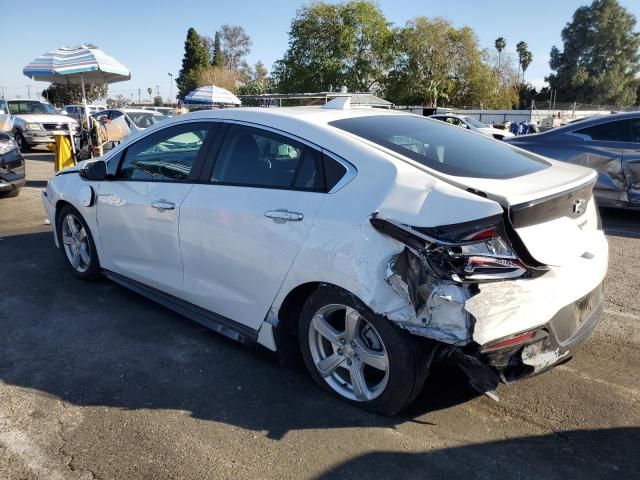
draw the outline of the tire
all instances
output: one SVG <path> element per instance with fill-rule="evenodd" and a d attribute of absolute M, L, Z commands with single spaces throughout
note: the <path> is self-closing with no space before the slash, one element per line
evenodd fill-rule
<path fill-rule="evenodd" d="M 86 280 L 92 281 L 101 278 L 101 271 L 94 241 L 89 228 L 79 212 L 72 206 L 66 204 L 62 209 L 57 217 L 56 226 L 56 233 L 62 256 L 66 265 L 76 277 Z"/>
<path fill-rule="evenodd" d="M 24 137 L 21 132 L 16 132 L 14 136 L 14 138 L 19 150 L 24 153 L 29 152 L 31 149 L 30 145 L 28 144 L 24 138 Z"/>
<path fill-rule="evenodd" d="M 429 352 L 414 338 L 394 325 L 388 319 L 375 314 L 354 296 L 336 287 L 322 286 L 312 293 L 303 306 L 299 323 L 299 343 L 305 364 L 315 382 L 326 391 L 359 408 L 385 415 L 395 415 L 409 405 L 421 391 L 429 369 Z"/>
<path fill-rule="evenodd" d="M 19 195 L 20 191 L 20 189 L 16 189 L 6 192 L 0 193 L 0 197 L 5 198 L 11 198 L 16 197 Z"/>

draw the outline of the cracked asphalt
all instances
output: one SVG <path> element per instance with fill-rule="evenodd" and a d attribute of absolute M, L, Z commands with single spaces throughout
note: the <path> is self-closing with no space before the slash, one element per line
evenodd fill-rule
<path fill-rule="evenodd" d="M 499 388 L 499 403 L 473 393 L 456 370 L 441 369 L 429 380 L 417 402 L 400 417 L 386 418 L 362 412 L 322 393 L 299 367 L 279 367 L 272 355 L 241 346 L 108 281 L 84 284 L 63 270 L 40 204 L 39 192 L 52 172 L 51 156 L 41 152 L 28 155 L 28 185 L 17 198 L 0 198 L 0 249 L 3 279 L 0 283 L 0 479 L 241 479 L 482 478 L 491 479 L 640 478 L 640 213 L 602 211 L 611 251 L 604 316 L 593 338 L 572 361 L 546 374 Z"/>

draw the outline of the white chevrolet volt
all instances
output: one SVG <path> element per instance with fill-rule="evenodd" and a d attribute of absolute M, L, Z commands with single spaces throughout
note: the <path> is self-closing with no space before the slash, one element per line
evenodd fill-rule
<path fill-rule="evenodd" d="M 592 333 L 603 310 L 603 280 L 607 271 L 608 249 L 592 193 L 597 174 L 593 170 L 551 160 L 436 120 L 399 112 L 349 108 L 349 102 L 339 98 L 322 107 L 201 111 L 167 120 L 122 143 L 104 157 L 58 172 L 43 192 L 43 202 L 55 231 L 54 239 L 69 270 L 84 280 L 104 276 L 244 344 L 259 344 L 292 359 L 299 351 L 313 379 L 324 389 L 367 410 L 395 414 L 416 398 L 431 367 L 444 359 L 458 363 L 476 389 L 491 395 L 499 384 L 538 373 L 569 360 Z"/>

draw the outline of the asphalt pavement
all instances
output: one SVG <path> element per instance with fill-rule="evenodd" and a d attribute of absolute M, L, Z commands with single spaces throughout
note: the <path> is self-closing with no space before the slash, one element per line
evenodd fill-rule
<path fill-rule="evenodd" d="M 28 154 L 28 184 L 17 198 L 0 198 L 0 255 L 3 277 L 0 283 L 0 479 L 247 479 L 480 478 L 493 479 L 640 478 L 640 294 L 640 214 L 603 211 L 603 222 L 609 233 L 611 255 L 604 316 L 593 338 L 572 361 L 547 373 L 499 389 L 499 403 L 473 392 L 454 368 L 436 371 L 413 406 L 401 416 L 390 418 L 365 413 L 319 391 L 301 367 L 280 367 L 272 355 L 237 344 L 110 282 L 83 283 L 66 272 L 47 225 L 38 194 L 52 171 L 51 157 L 44 153 Z"/>

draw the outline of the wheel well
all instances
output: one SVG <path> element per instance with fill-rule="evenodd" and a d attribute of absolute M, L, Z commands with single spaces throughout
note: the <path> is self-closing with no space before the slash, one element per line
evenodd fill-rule
<path fill-rule="evenodd" d="M 309 296 L 322 284 L 318 282 L 312 282 L 300 285 L 289 292 L 282 303 L 278 313 L 278 323 L 274 330 L 274 337 L 279 357 L 282 363 L 286 364 L 295 362 L 300 356 L 300 348 L 297 340 L 298 334 L 298 323 L 303 306 Z"/>
<path fill-rule="evenodd" d="M 70 203 L 64 200 L 60 200 L 56 203 L 55 212 L 55 226 L 59 225 L 58 224 L 58 219 L 61 211 L 65 206 L 69 205 L 73 207 L 74 206 Z"/>

